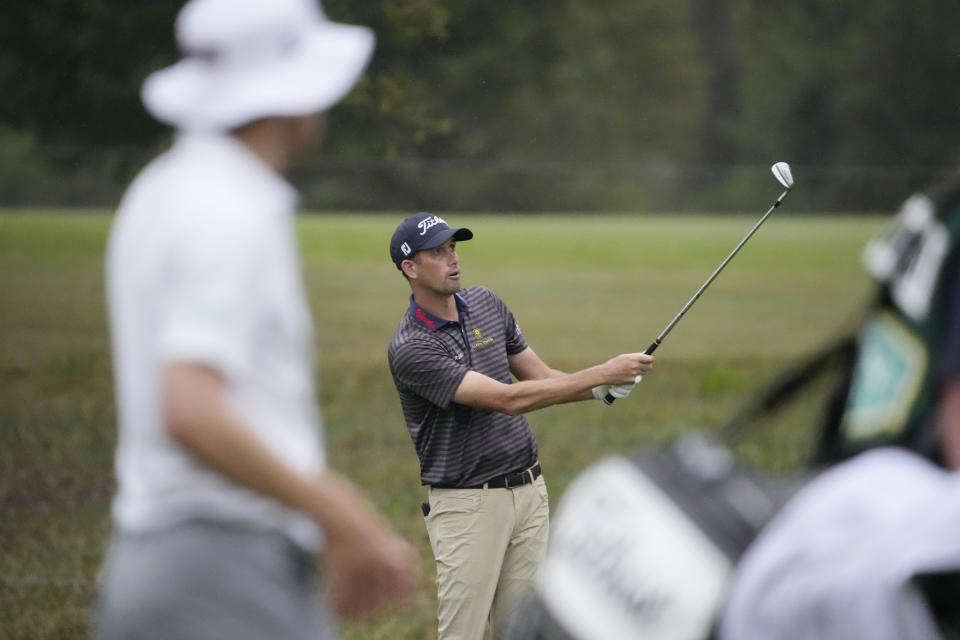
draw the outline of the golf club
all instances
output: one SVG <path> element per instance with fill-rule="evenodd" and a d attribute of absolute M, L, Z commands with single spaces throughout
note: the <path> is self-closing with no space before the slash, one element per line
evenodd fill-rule
<path fill-rule="evenodd" d="M 773 204 L 726 258 L 673 319 L 643 353 L 652 354 L 659 347 L 663 340 L 704 291 L 763 223 L 772 212 L 777 208 L 788 193 L 794 182 L 789 164 L 785 162 L 777 162 L 771 167 L 771 171 L 778 181 L 785 189 Z M 603 399 L 607 405 L 612 405 L 616 398 L 608 392 Z"/>

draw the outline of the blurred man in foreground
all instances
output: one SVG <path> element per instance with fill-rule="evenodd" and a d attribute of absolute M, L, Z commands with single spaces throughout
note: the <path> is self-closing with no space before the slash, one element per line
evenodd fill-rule
<path fill-rule="evenodd" d="M 369 29 L 329 22 L 313 0 L 190 0 L 177 18 L 176 33 L 185 59 L 148 77 L 142 96 L 152 116 L 179 129 L 174 146 L 144 169 L 125 194 L 112 228 L 107 253 L 107 285 L 119 421 L 116 467 L 119 489 L 113 504 L 114 533 L 103 567 L 95 630 L 100 638 L 284 638 L 295 639 L 336 637 L 332 618 L 318 597 L 314 553 L 324 554 L 330 602 L 337 613 L 359 614 L 405 597 L 413 587 L 411 551 L 352 484 L 326 467 L 321 418 L 315 400 L 312 325 L 301 276 L 294 222 L 295 192 L 280 174 L 320 137 L 321 114 L 347 93 L 362 72 L 374 45 Z"/>

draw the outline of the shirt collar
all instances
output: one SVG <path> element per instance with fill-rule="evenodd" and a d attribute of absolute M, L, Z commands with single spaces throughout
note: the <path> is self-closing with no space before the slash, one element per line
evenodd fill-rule
<path fill-rule="evenodd" d="M 416 303 L 411 293 L 408 312 L 420 325 L 434 332 L 447 324 L 456 324 L 456 323 L 439 317 L 423 309 Z M 459 293 L 455 293 L 454 297 L 459 313 L 462 314 L 468 311 L 468 304 L 465 298 Z"/>

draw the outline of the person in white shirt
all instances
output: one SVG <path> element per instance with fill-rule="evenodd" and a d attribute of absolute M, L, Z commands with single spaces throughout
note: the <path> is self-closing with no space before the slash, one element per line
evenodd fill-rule
<path fill-rule="evenodd" d="M 294 225 L 296 193 L 280 174 L 320 136 L 323 113 L 352 88 L 372 53 L 374 37 L 367 28 L 329 22 L 314 0 L 190 0 L 177 17 L 176 34 L 185 58 L 147 78 L 141 95 L 150 114 L 179 130 L 174 145 L 145 168 L 124 195 L 110 232 L 106 260 L 107 293 L 118 407 L 117 492 L 113 504 L 113 535 L 104 561 L 93 623 L 93 635 L 104 639 L 229 637 L 235 639 L 336 637 L 333 614 L 360 614 L 409 597 L 414 583 L 413 552 L 352 483 L 326 466 L 321 416 L 315 400 L 312 322 L 305 297 Z M 314 555 L 324 556 L 327 598 L 320 598 Z"/>
<path fill-rule="evenodd" d="M 883 447 L 869 450 L 826 470 L 801 489 L 760 533 L 739 562 L 731 578 L 716 637 L 725 640 L 844 640 L 855 637 L 882 640 L 936 640 L 956 638 L 960 632 L 957 600 L 960 589 L 960 476 L 903 447 Z"/>

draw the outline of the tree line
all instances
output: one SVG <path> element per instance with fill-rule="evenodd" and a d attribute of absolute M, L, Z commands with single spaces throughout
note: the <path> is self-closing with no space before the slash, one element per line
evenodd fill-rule
<path fill-rule="evenodd" d="M 329 207 L 538 210 L 737 208 L 770 191 L 769 163 L 787 159 L 794 167 L 808 208 L 892 208 L 911 190 L 948 171 L 956 157 L 960 86 L 955 80 L 960 54 L 960 4 L 925 0 L 797 1 L 783 4 L 748 0 L 610 0 L 593 4 L 570 0 L 518 0 L 495 3 L 477 0 L 329 0 L 323 4 L 331 19 L 371 26 L 379 38 L 373 62 L 358 88 L 330 116 L 326 144 L 303 164 L 295 177 L 312 205 Z M 178 59 L 172 24 L 182 2 L 111 3 L 100 0 L 37 0 L 8 8 L 1 24 L 0 81 L 7 90 L 0 104 L 0 166 L 6 175 L 0 194 L 20 194 L 31 179 L 70 186 L 83 195 L 85 184 L 107 184 L 109 197 L 138 164 L 169 142 L 169 132 L 145 114 L 137 96 L 145 74 Z"/>

